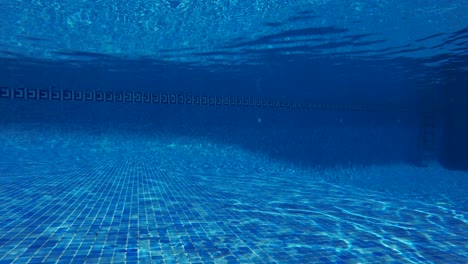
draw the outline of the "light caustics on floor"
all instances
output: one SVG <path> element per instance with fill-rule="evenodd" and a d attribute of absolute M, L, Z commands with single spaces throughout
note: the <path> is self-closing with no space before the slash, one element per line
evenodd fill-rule
<path fill-rule="evenodd" d="M 364 178 L 374 177 L 375 169 L 298 169 L 236 147 L 219 145 L 198 139 L 171 140 L 167 138 L 145 138 L 125 150 L 112 148 L 120 142 L 115 138 L 102 136 L 100 147 L 83 148 L 85 139 L 68 135 L 59 136 L 53 133 L 38 136 L 35 141 L 31 136 L 14 137 L 14 130 L 4 131 L 0 135 L 2 142 L 0 169 L 0 263 L 256 263 L 464 263 L 468 257 L 466 248 L 468 233 L 466 211 L 450 208 L 443 203 L 430 200 L 404 199 L 398 195 L 329 182 L 322 176 L 333 174 L 337 177 Z M 410 174 L 422 169 L 401 165 L 384 169 L 389 175 L 406 171 Z"/>

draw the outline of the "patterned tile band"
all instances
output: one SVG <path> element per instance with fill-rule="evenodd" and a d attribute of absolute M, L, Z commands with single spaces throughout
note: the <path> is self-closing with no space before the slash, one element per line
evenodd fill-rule
<path fill-rule="evenodd" d="M 0 98 L 13 99 L 41 100 L 62 101 L 80 101 L 103 102 L 126 103 L 163 104 L 176 104 L 195 105 L 214 106 L 239 107 L 287 108 L 291 109 L 330 110 L 386 112 L 404 112 L 409 110 L 410 108 L 404 105 L 384 104 L 367 105 L 361 104 L 324 104 L 307 102 L 249 97 L 210 96 L 202 95 L 186 95 L 167 92 L 168 93 L 158 93 L 110 91 L 71 90 L 63 89 L 41 89 L 19 88 L 0 87 Z"/>

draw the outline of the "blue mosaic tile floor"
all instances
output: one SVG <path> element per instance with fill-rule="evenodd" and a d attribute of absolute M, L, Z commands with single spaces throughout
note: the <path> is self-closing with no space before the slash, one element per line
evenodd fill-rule
<path fill-rule="evenodd" d="M 419 169 L 403 165 L 362 169 L 357 168 L 301 170 L 232 146 L 219 145 L 198 139 L 158 137 L 135 140 L 127 137 L 48 133 L 31 135 L 29 132 L 3 129 L 0 134 L 1 145 L 0 158 L 0 263 L 461 263 L 467 263 L 468 228 L 464 204 L 453 210 L 448 201 L 424 199 L 402 199 L 403 195 L 377 191 L 328 180 L 324 175 L 333 175 L 339 178 L 346 174 L 347 179 L 372 177 L 379 173 L 417 173 Z"/>

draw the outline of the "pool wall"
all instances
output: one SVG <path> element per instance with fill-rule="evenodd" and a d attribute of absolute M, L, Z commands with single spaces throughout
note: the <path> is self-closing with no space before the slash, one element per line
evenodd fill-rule
<path fill-rule="evenodd" d="M 63 128 L 69 126 L 100 127 L 107 130 L 132 130 L 142 134 L 167 133 L 180 136 L 205 137 L 217 142 L 239 145 L 248 150 L 263 153 L 273 158 L 309 167 L 319 167 L 380 164 L 398 164 L 405 163 L 423 165 L 422 159 L 433 159 L 425 156 L 421 145 L 421 106 L 416 87 L 425 86 L 415 81 L 402 80 L 399 72 L 388 65 L 388 69 L 376 68 L 371 65 L 351 63 L 340 64 L 324 61 L 290 63 L 282 66 L 257 66 L 241 74 L 235 71 L 211 73 L 173 65 L 154 65 L 149 62 L 112 62 L 98 61 L 83 65 L 64 64 L 49 62 L 24 62 L 6 61 L 2 75 L 2 123 L 34 122 Z M 370 75 L 365 78 L 355 77 L 346 82 L 337 80 L 337 76 L 350 72 L 367 70 Z M 386 78 L 389 82 L 380 82 Z"/>

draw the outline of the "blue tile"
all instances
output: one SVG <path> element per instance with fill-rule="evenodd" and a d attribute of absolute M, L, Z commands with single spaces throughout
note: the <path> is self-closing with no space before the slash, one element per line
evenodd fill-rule
<path fill-rule="evenodd" d="M 137 263 L 146 260 L 173 262 L 179 257 L 179 262 L 212 263 L 223 261 L 230 263 L 266 262 L 271 263 L 338 263 L 382 261 L 390 263 L 402 263 L 410 261 L 429 262 L 462 263 L 467 257 L 466 250 L 459 246 L 468 242 L 464 233 L 463 213 L 447 210 L 441 206 L 398 199 L 391 195 L 369 192 L 348 186 L 344 187 L 310 179 L 307 173 L 301 175 L 279 169 L 275 165 L 259 168 L 248 160 L 229 159 L 221 162 L 207 157 L 231 156 L 227 150 L 189 155 L 171 147 L 171 151 L 154 154 L 143 152 L 137 157 L 123 149 L 118 152 L 125 157 L 116 158 L 109 154 L 89 153 L 90 146 L 83 147 L 81 156 L 71 150 L 60 149 L 61 159 L 44 147 L 34 158 L 47 160 L 42 170 L 39 163 L 15 163 L 18 171 L 9 172 L 12 180 L 0 185 L 0 200 L 6 203 L 0 216 L 0 222 L 8 224 L 0 227 L 0 263 L 12 260 L 2 256 L 10 250 L 9 246 L 17 246 L 20 259 L 30 259 L 39 262 L 47 257 L 60 259 L 62 263 L 98 262 L 105 263 Z M 397 254 L 382 244 L 381 239 L 374 234 L 385 237 L 385 243 L 394 245 L 403 254 Z M 26 210 L 22 201 L 32 199 Z M 151 151 L 161 151 L 168 146 L 163 145 Z M 196 161 L 212 165 L 201 168 Z M 94 138 L 86 143 L 92 146 Z M 21 213 L 13 216 L 11 210 Z M 405 239 L 409 244 L 403 243 L 398 239 Z M 22 151 L 21 156 L 31 155 Z"/>

